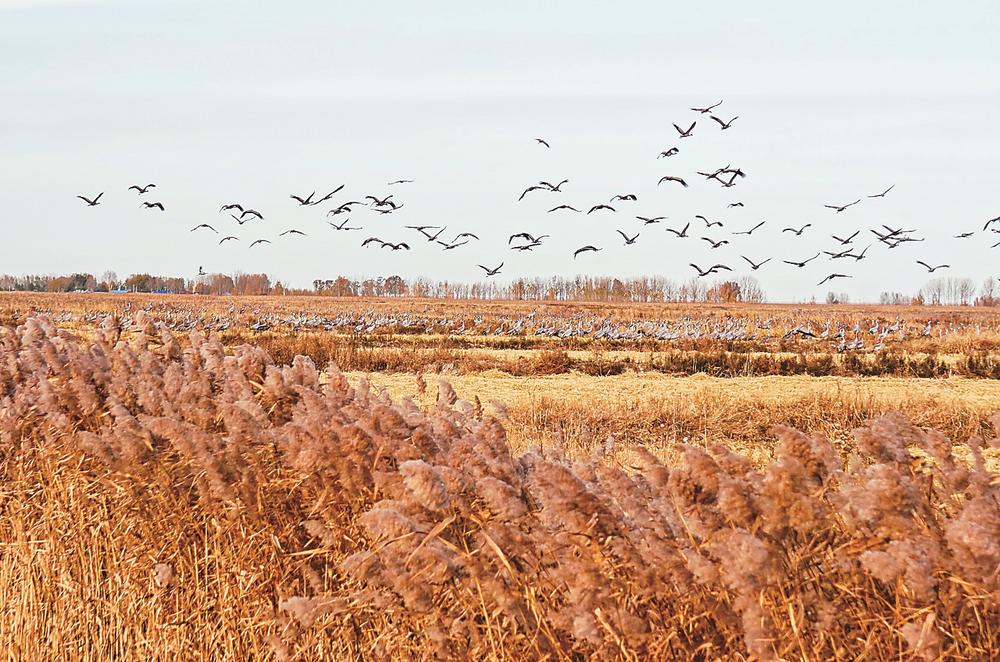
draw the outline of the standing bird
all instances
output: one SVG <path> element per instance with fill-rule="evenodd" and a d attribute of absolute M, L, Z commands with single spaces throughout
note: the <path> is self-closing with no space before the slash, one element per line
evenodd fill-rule
<path fill-rule="evenodd" d="M 147 209 L 154 208 L 158 208 L 161 212 L 165 211 L 162 203 L 158 202 L 154 202 L 144 201 L 141 206 Z"/>
<path fill-rule="evenodd" d="M 138 195 L 142 195 L 148 192 L 149 188 L 155 188 L 156 186 L 153 182 L 144 186 L 132 185 L 126 190 L 136 190 L 138 193 Z"/>
<path fill-rule="evenodd" d="M 886 194 L 894 188 L 895 184 L 891 185 L 891 186 L 881 193 L 867 196 L 869 198 L 881 198 L 885 197 Z"/>
<path fill-rule="evenodd" d="M 92 207 L 98 205 L 101 197 L 103 196 L 104 192 L 102 192 L 95 197 L 96 198 L 90 199 L 81 195 L 77 195 L 76 197 L 84 201 L 87 205 Z"/>
<path fill-rule="evenodd" d="M 504 264 L 502 261 L 498 266 L 494 268 L 490 268 L 483 265 L 477 265 L 486 272 L 486 276 L 488 277 L 496 275 L 499 273 Z"/>
<path fill-rule="evenodd" d="M 535 141 L 540 144 L 545 146 L 546 148 L 550 148 L 550 147 L 549 143 L 545 140 L 541 138 L 535 138 Z"/>
<path fill-rule="evenodd" d="M 602 249 L 596 247 L 591 245 L 586 245 L 576 250 L 573 255 L 575 260 L 578 255 L 585 252 L 596 252 L 602 250 Z"/>
<path fill-rule="evenodd" d="M 693 131 L 697 123 L 693 121 L 689 128 L 686 130 L 681 129 L 677 124 L 672 124 L 679 134 L 679 138 L 687 138 L 693 136 Z"/>
<path fill-rule="evenodd" d="M 729 129 L 739 116 L 734 117 L 727 122 L 711 114 L 710 118 L 718 123 L 723 131 Z"/>
<path fill-rule="evenodd" d="M 620 229 L 616 231 L 622 236 L 625 241 L 625 245 L 634 245 L 640 233 L 636 233 L 631 239 L 627 234 Z"/>
<path fill-rule="evenodd" d="M 862 200 L 859 199 L 851 203 L 844 205 L 824 205 L 824 207 L 831 209 L 835 209 L 836 213 L 840 213 L 844 211 L 848 208 L 857 204 Z"/>
<path fill-rule="evenodd" d="M 933 267 L 926 263 L 920 260 L 916 260 L 916 263 L 926 268 L 929 273 L 934 273 L 937 269 L 950 268 L 950 265 L 946 264 L 937 265 Z"/>
<path fill-rule="evenodd" d="M 714 109 L 722 104 L 724 100 L 720 100 L 719 102 L 710 106 L 703 108 L 691 108 L 691 110 L 702 114 L 708 114 Z"/>

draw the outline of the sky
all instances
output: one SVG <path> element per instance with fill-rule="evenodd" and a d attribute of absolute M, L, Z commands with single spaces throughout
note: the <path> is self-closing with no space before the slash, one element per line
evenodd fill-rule
<path fill-rule="evenodd" d="M 468 282 L 485 277 L 478 265 L 505 265 L 497 277 L 661 275 L 683 282 L 695 274 L 689 263 L 730 265 L 736 276 L 753 274 L 774 301 L 821 300 L 830 289 L 870 302 L 883 291 L 915 292 L 930 276 L 915 260 L 952 266 L 934 273 L 982 281 L 1000 274 L 1000 235 L 981 230 L 1000 210 L 1000 45 L 1000 4 L 994 0 L 807 3 L 785 0 L 766 3 L 591 2 L 248 2 L 0 0 L 0 273 L 137 272 L 193 277 L 201 266 L 209 272 L 265 272 L 287 284 L 306 287 L 315 279 L 396 274 Z M 351 232 L 332 230 L 324 214 L 335 205 L 300 207 L 288 196 L 329 191 L 344 184 L 334 202 L 391 194 L 404 207 L 386 216 L 361 207 L 350 215 Z M 780 261 L 806 259 L 857 230 L 856 249 L 874 244 L 863 261 L 818 259 L 799 270 Z M 447 226 L 444 238 L 471 231 L 481 239 L 446 252 L 405 225 Z M 883 224 L 915 230 L 925 240 L 889 250 L 869 232 Z M 694 174 L 729 164 L 748 173 L 729 189 Z M 266 219 L 239 226 L 218 207 L 236 201 L 261 211 Z M 552 236 L 532 252 L 509 251 L 508 236 L 521 231 Z M 639 200 L 613 204 L 617 212 L 546 212 L 560 203 L 588 209 L 627 192 Z M 718 117 L 739 117 L 728 131 L 689 109 L 722 101 Z M 562 193 L 520 193 L 531 183 L 569 179 Z M 369 236 L 411 244 L 409 252 L 359 246 Z M 103 192 L 100 206 L 88 207 L 74 196 Z M 697 120 L 693 137 L 680 139 L 672 124 L 688 125 Z M 816 283 L 834 271 L 853 276 L 822 287 Z M 773 261 L 752 273 L 740 256 Z M 665 230 L 690 223 L 690 239 L 679 239 Z M 158 186 L 141 198 L 127 186 L 151 182 Z M 669 217 L 664 223 L 643 227 L 636 215 Z M 863 201 L 840 215 L 822 205 Z M 161 201 L 166 212 L 140 209 L 141 200 Z M 573 258 L 573 250 L 587 243 L 603 250 Z M 682 176 L 691 186 L 657 182 L 663 175 Z M 702 236 L 731 242 L 713 251 Z M 731 235 L 764 220 L 751 237 Z M 696 213 L 725 224 L 708 230 Z M 677 146 L 678 155 L 657 160 L 660 151 Z M 810 224 L 800 237 L 780 230 Z M 640 238 L 626 247 L 618 229 Z M 221 234 L 190 228 L 210 222 Z M 294 227 L 309 236 L 277 236 Z M 866 198 L 892 185 L 886 198 Z M 274 243 L 248 247 L 258 237 Z"/>

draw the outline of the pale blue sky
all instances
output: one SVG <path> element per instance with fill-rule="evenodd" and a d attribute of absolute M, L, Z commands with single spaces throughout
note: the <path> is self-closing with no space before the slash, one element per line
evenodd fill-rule
<path fill-rule="evenodd" d="M 482 277 L 476 264 L 506 263 L 502 276 L 659 274 L 681 280 L 694 273 L 687 263 L 724 262 L 747 274 L 740 256 L 777 258 L 755 274 L 773 300 L 802 300 L 830 289 L 814 285 L 834 270 L 856 276 L 834 286 L 858 299 L 874 299 L 884 289 L 913 291 L 928 278 L 914 260 L 955 265 L 942 274 L 982 279 L 1000 275 L 1000 235 L 979 232 L 969 240 L 950 239 L 1000 214 L 1000 74 L 1000 2 L 859 2 L 731 2 L 295 3 L 0 0 L 0 205 L 5 213 L 0 272 L 136 271 L 193 276 L 201 264 L 209 271 L 262 271 L 299 286 L 318 278 L 396 273 L 467 281 Z M 876 244 L 862 263 L 821 259 L 800 270 L 779 263 L 835 247 L 828 235 L 867 231 L 881 223 L 917 229 L 928 240 L 890 251 Z M 350 220 L 365 232 L 335 232 L 325 224 L 325 207 L 298 208 L 288 196 L 343 185 L 339 200 L 392 192 L 406 207 L 388 217 L 360 209 Z M 401 226 L 425 224 L 478 233 L 484 241 L 443 253 Z M 692 220 L 692 234 L 733 241 L 714 252 L 700 239 L 677 240 L 660 225 L 643 228 L 634 215 L 667 215 L 673 228 Z M 556 203 L 590 207 L 618 193 L 637 193 L 639 202 L 617 204 L 617 215 L 545 214 Z M 729 164 L 741 166 L 750 176 L 725 190 L 693 173 Z M 218 206 L 238 200 L 264 212 L 267 221 L 238 228 Z M 507 235 L 521 230 L 553 235 L 541 249 L 523 254 L 506 250 Z M 725 98 L 719 115 L 740 117 L 728 132 L 687 108 Z M 524 186 L 549 178 L 571 180 L 562 194 L 537 193 L 515 202 Z M 412 243 L 414 251 L 396 253 L 358 246 L 369 234 Z M 822 206 L 875 193 L 895 183 L 891 194 L 836 215 Z M 147 199 L 163 201 L 168 212 L 144 212 L 129 184 L 157 182 Z M 202 221 L 243 239 L 218 247 L 218 236 L 187 231 Z M 670 123 L 687 124 L 698 118 L 694 138 L 678 140 Z M 89 209 L 73 196 L 105 190 L 102 205 Z M 666 174 L 685 176 L 691 188 L 655 184 Z M 572 260 L 572 250 L 588 242 L 605 250 Z M 617 228 L 642 234 L 636 246 L 623 247 Z M 767 221 L 749 240 L 728 234 Z M 706 232 L 695 213 L 727 223 Z M 813 223 L 798 240 L 779 229 Z M 292 226 L 310 233 L 308 238 L 275 237 Z M 681 154 L 657 161 L 658 151 L 677 145 Z M 412 177 L 412 185 L 387 188 L 386 181 Z M 532 142 L 536 135 L 550 140 L 551 151 Z M 247 249 L 260 236 L 275 244 Z"/>

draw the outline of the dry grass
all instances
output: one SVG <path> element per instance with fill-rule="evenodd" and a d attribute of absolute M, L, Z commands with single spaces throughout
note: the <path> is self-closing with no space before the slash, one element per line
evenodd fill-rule
<path fill-rule="evenodd" d="M 140 314 L 127 342 L 111 323 L 81 341 L 37 318 L 0 334 L 0 646 L 10 659 L 274 659 L 715 660 L 996 659 L 1000 654 L 1000 481 L 994 471 L 998 440 L 960 444 L 891 416 L 860 427 L 846 444 L 843 428 L 893 403 L 923 423 L 938 422 L 950 432 L 978 431 L 994 397 L 994 382 L 861 380 L 664 378 L 645 374 L 602 379 L 565 375 L 527 380 L 485 375 L 455 378 L 458 391 L 411 377 L 377 376 L 399 393 L 413 388 L 424 407 L 374 391 L 363 381 L 317 370 L 306 358 L 282 366 L 254 346 L 230 347 L 195 334 L 182 342 Z M 562 427 L 592 427 L 591 442 L 580 432 L 568 458 L 551 440 L 544 450 L 514 453 L 503 425 L 481 403 L 496 394 L 513 402 L 507 430 Z M 661 435 L 626 440 L 626 453 L 603 441 L 604 426 L 647 425 L 660 417 Z M 768 418 L 834 432 L 837 443 L 782 427 L 761 431 Z M 671 443 L 689 427 L 703 431 L 694 444 Z M 747 461 L 718 440 L 743 449 L 768 448 Z M 672 462 L 666 464 L 635 442 L 649 442 Z"/>

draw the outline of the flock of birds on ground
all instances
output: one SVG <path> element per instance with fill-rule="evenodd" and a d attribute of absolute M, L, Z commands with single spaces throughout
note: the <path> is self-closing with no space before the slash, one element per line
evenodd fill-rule
<path fill-rule="evenodd" d="M 826 254 L 829 261 L 849 263 L 864 260 L 875 241 L 890 249 L 926 241 L 913 229 L 881 225 L 864 233 L 862 229 L 830 235 L 831 247 L 804 257 L 794 256 L 779 261 L 800 270 Z M 362 207 L 382 215 L 394 214 L 406 206 L 392 194 L 366 195 L 357 200 L 333 201 L 345 186 L 341 185 L 320 197 L 315 190 L 307 195 L 291 194 L 290 199 L 300 207 L 316 207 L 328 202 L 327 223 L 337 232 L 363 231 L 361 225 L 351 225 L 350 214 Z M 751 237 L 767 223 L 763 219 L 747 229 L 725 231 L 725 223 L 698 214 L 680 228 L 666 227 L 666 231 L 679 240 L 696 239 L 707 244 L 713 251 L 737 241 L 737 237 Z M 405 229 L 417 233 L 419 239 L 448 251 L 481 239 L 473 232 L 447 232 L 447 226 L 405 225 Z M 639 201 L 635 193 L 620 193 L 603 202 L 577 207 L 567 203 L 553 205 L 546 213 L 616 214 L 627 205 Z M 693 137 L 705 114 L 722 132 L 731 129 L 739 116 L 726 120 L 717 116 L 716 109 L 723 104 L 721 100 L 713 105 L 690 108 L 697 116 L 686 128 L 674 123 L 678 141 Z M 742 168 L 727 165 L 695 173 L 727 190 L 748 176 Z M 238 202 L 230 202 L 219 207 L 239 228 L 248 223 L 260 224 L 266 220 L 260 211 Z M 550 235 L 521 231 L 509 235 L 505 250 L 528 252 L 540 246 Z M 527 186 L 517 199 L 519 203 L 529 196 L 561 194 L 569 179 L 556 182 L 542 181 Z M 361 242 L 361 248 L 376 247 L 393 251 L 411 250 L 411 242 L 400 240 L 389 241 L 377 236 L 369 236 Z M 838 215 L 867 200 L 883 199 L 895 188 L 893 184 L 880 192 L 863 196 L 844 204 L 824 204 L 825 208 Z M 691 262 L 690 266 L 699 278 L 734 270 L 730 265 L 719 262 L 704 266 Z M 774 260 L 774 256 L 745 255 L 743 251 L 738 255 L 754 273 Z M 665 215 L 633 215 L 641 229 L 668 221 Z M 658 184 L 688 188 L 690 183 L 682 176 L 670 174 L 660 177 Z M 635 245 L 644 232 L 617 228 L 625 247 Z M 915 263 L 930 273 L 951 268 L 950 264 L 917 259 Z M 573 259 L 603 250 L 602 246 L 587 243 L 573 251 Z M 839 279 L 853 278 L 853 274 L 831 269 L 817 286 Z M 783 227 L 781 233 L 800 238 L 814 224 L 806 223 L 799 227 Z M 981 231 L 1000 235 L 1000 216 L 987 220 Z M 477 265 L 488 278 L 500 274 L 504 266 L 504 259 L 495 266 Z M 221 234 L 215 222 L 195 225 L 190 231 Z M 162 202 L 142 199 L 141 208 L 163 212 L 167 209 Z M 275 238 L 305 237 L 308 233 L 296 228 L 287 228 Z M 657 159 L 670 159 L 682 152 L 679 146 L 673 146 L 659 152 Z M 129 186 L 139 196 L 147 196 L 156 184 Z M 82 195 L 76 196 L 91 208 L 99 205 L 103 192 L 92 198 Z M 241 237 L 227 232 L 219 239 L 218 244 L 242 241 Z M 272 243 L 272 238 L 260 237 L 250 241 L 249 248 Z M 972 239 L 978 231 L 968 231 L 952 236 L 958 240 Z M 413 183 L 413 179 L 400 179 L 386 184 L 393 187 Z M 539 147 L 551 149 L 550 143 L 542 138 L 534 138 Z M 735 201 L 728 204 L 729 208 L 745 207 L 743 202 Z M 692 222 L 703 224 L 703 228 L 692 228 Z M 860 248 L 863 238 L 871 242 Z M 199 276 L 207 275 L 200 266 Z M 1000 247 L 999 240 L 990 247 Z"/>
<path fill-rule="evenodd" d="M 127 304 L 114 316 L 103 310 L 77 312 L 36 309 L 9 315 L 14 323 L 35 314 L 45 314 L 58 324 L 68 323 L 98 325 L 114 320 L 126 329 L 136 323 L 140 312 L 175 332 L 197 331 L 208 332 L 243 328 L 258 332 L 289 329 L 295 331 L 311 330 L 363 335 L 388 336 L 396 333 L 465 336 L 577 338 L 612 341 L 650 341 L 676 342 L 695 341 L 752 342 L 769 344 L 792 340 L 830 343 L 838 352 L 857 351 L 880 351 L 889 343 L 922 338 L 938 339 L 971 334 L 1000 333 L 1000 324 L 995 320 L 904 320 L 900 318 L 835 316 L 830 315 L 782 317 L 770 315 L 751 315 L 698 318 L 690 315 L 668 318 L 617 318 L 614 314 L 583 312 L 561 315 L 534 312 L 463 315 L 413 311 L 386 312 L 369 308 L 344 311 L 326 315 L 314 312 L 269 310 L 255 306 L 235 305 L 220 313 L 197 308 L 153 303 L 142 307 Z"/>

